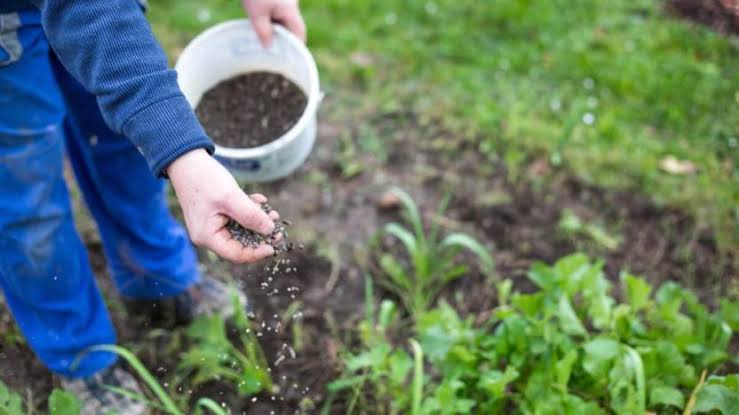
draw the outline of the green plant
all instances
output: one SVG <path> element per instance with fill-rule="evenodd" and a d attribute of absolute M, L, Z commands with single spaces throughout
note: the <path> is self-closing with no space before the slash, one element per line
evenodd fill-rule
<path fill-rule="evenodd" d="M 81 410 L 81 404 L 74 395 L 59 389 L 54 389 L 48 399 L 48 407 L 49 415 L 79 415 Z M 32 408 L 28 408 L 28 410 L 24 411 L 21 397 L 16 393 L 13 392 L 0 380 L 0 415 L 23 415 L 32 413 Z"/>
<path fill-rule="evenodd" d="M 19 395 L 8 389 L 6 385 L 0 381 L 0 415 L 20 415 L 24 414 L 22 407 L 22 401 Z"/>
<path fill-rule="evenodd" d="M 604 227 L 597 224 L 584 221 L 579 217 L 570 209 L 563 209 L 558 226 L 561 233 L 568 237 L 582 237 L 595 243 L 606 250 L 616 250 L 621 243 L 621 237 L 618 235 L 613 235 L 607 231 Z"/>
<path fill-rule="evenodd" d="M 171 415 L 184 415 L 190 411 L 181 409 L 175 402 L 175 398 L 169 395 L 145 366 L 135 355 L 125 348 L 117 345 L 98 345 L 88 349 L 87 352 L 103 351 L 117 354 L 119 357 L 123 358 L 140 378 L 153 394 L 157 401 L 151 400 L 147 396 L 114 386 L 108 386 L 109 389 L 115 392 L 143 402 L 151 409 L 156 409 L 164 413 Z M 203 408 L 207 409 L 216 415 L 227 415 L 226 411 L 210 398 L 201 398 L 196 403 L 194 409 L 195 414 L 201 414 Z"/>
<path fill-rule="evenodd" d="M 363 165 L 357 156 L 357 149 L 350 133 L 342 135 L 339 143 L 340 147 L 336 159 L 336 163 L 341 175 L 345 179 L 350 179 L 359 175 L 365 170 Z"/>
<path fill-rule="evenodd" d="M 584 254 L 573 254 L 550 266 L 541 263 L 533 264 L 528 277 L 539 289 L 530 293 L 518 293 L 509 279 L 498 284 L 498 305 L 488 319 L 481 320 L 475 316 L 462 317 L 446 302 L 422 314 L 411 330 L 420 343 L 425 365 L 413 365 L 424 369 L 420 409 L 414 397 L 392 393 L 382 396 L 390 402 L 371 403 L 374 407 L 391 407 L 398 413 L 439 414 L 554 414 L 642 414 L 653 412 L 662 414 L 739 413 L 739 375 L 725 373 L 732 369 L 729 347 L 733 331 L 721 312 L 712 312 L 700 303 L 694 295 L 671 282 L 665 283 L 655 291 L 646 280 L 627 273 L 621 273 L 620 283 L 623 301 L 611 295 L 611 284 L 602 271 L 602 262 L 591 262 Z M 413 390 L 419 386 L 409 375 L 411 358 L 404 348 L 392 345 L 380 330 L 373 332 L 375 344 L 363 340 L 364 348 L 358 354 L 347 354 L 345 382 L 368 373 L 379 373 L 383 376 L 370 375 L 371 390 Z M 732 310 L 738 305 L 722 299 L 722 310 Z M 389 365 L 391 357 L 398 362 Z M 399 376 L 389 376 L 399 370 Z"/>
<path fill-rule="evenodd" d="M 383 273 L 380 283 L 399 297 L 411 315 L 415 318 L 423 313 L 433 302 L 445 285 L 463 275 L 468 269 L 467 265 L 460 262 L 456 255 L 466 249 L 475 255 L 480 262 L 483 272 L 493 274 L 493 260 L 486 248 L 469 235 L 461 233 L 452 233 L 443 238 L 440 237 L 440 225 L 433 223 L 428 232 L 425 230 L 421 214 L 411 197 L 401 189 L 395 188 L 392 192 L 399 198 L 404 210 L 404 215 L 411 228 L 411 230 L 397 223 L 388 223 L 384 229 L 384 233 L 400 240 L 405 249 L 408 258 L 407 262 L 400 261 L 391 253 L 385 253 L 380 256 L 379 263 Z M 440 216 L 448 203 L 448 196 L 437 209 Z"/>
<path fill-rule="evenodd" d="M 186 334 L 193 344 L 183 356 L 178 366 L 178 370 L 185 376 L 189 375 L 193 384 L 197 385 L 215 379 L 221 379 L 232 383 L 240 395 L 249 396 L 264 390 L 272 390 L 272 383 L 269 373 L 269 368 L 253 328 L 244 311 L 236 313 L 233 320 L 235 331 L 238 335 L 241 348 L 237 347 L 227 336 L 226 323 L 223 318 L 217 315 L 202 317 L 195 320 L 187 330 Z M 234 306 L 236 310 L 242 309 L 237 299 L 234 295 Z"/>
<path fill-rule="evenodd" d="M 389 331 L 398 324 L 398 311 L 394 302 L 384 299 L 375 313 L 374 300 L 374 290 L 371 278 L 365 277 L 365 317 L 360 323 L 358 329 L 363 348 L 358 354 L 346 354 L 345 361 L 347 369 L 346 375 L 328 385 L 329 398 L 325 404 L 322 413 L 329 414 L 334 395 L 343 391 L 348 394 L 349 410 L 350 414 L 355 408 L 370 408 L 371 412 L 380 415 L 394 415 L 404 413 L 403 409 L 407 407 L 415 408 L 422 397 L 423 369 L 422 364 L 422 351 L 414 339 L 410 341 L 416 357 L 415 361 L 405 349 L 394 349 L 389 338 Z M 412 394 L 409 398 L 406 383 L 415 365 Z M 365 395 L 365 389 L 369 389 L 371 393 Z"/>
<path fill-rule="evenodd" d="M 65 391 L 58 389 L 54 389 L 50 395 L 48 403 L 50 415 L 79 415 L 82 407 L 81 402 L 73 395 Z"/>

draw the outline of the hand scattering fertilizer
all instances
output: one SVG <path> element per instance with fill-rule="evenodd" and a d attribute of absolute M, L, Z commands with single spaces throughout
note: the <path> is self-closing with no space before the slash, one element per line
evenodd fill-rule
<path fill-rule="evenodd" d="M 247 247 L 256 248 L 263 244 L 271 245 L 274 249 L 275 255 L 292 251 L 295 247 L 293 243 L 288 241 L 288 236 L 286 228 L 291 222 L 284 220 L 279 220 L 275 221 L 275 226 L 273 232 L 269 235 L 263 235 L 243 227 L 231 218 L 226 225 L 226 227 L 233 238 Z M 273 209 L 266 203 L 262 205 L 262 209 L 265 213 L 269 213 Z M 281 241 L 275 242 L 275 238 L 281 234 L 282 236 Z M 302 244 L 297 247 L 302 248 Z"/>

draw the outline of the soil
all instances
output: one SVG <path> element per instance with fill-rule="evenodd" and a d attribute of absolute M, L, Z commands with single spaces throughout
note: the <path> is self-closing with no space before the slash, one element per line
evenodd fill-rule
<path fill-rule="evenodd" d="M 363 284 L 358 271 L 334 269 L 330 261 L 317 255 L 313 252 L 294 251 L 267 264 L 245 267 L 233 267 L 231 275 L 243 284 L 254 305 L 255 325 L 261 328 L 261 344 L 272 367 L 272 378 L 280 392 L 258 396 L 255 402 L 234 400 L 232 408 L 238 413 L 253 415 L 270 414 L 291 414 L 301 407 L 308 413 L 317 412 L 325 396 L 325 385 L 337 377 L 341 368 L 338 356 L 339 346 L 344 340 L 341 336 L 352 330 L 361 317 L 361 313 L 357 313 L 357 306 L 363 302 Z M 343 279 L 335 285 L 330 285 L 331 277 L 338 273 L 354 275 Z M 300 341 L 294 335 L 296 326 L 300 328 Z M 285 314 L 292 307 L 297 307 L 292 315 Z M 344 413 L 336 406 L 333 413 Z"/>
<path fill-rule="evenodd" d="M 728 34 L 739 34 L 739 0 L 667 0 L 667 6 L 669 10 L 683 17 L 706 25 L 721 33 Z"/>
<path fill-rule="evenodd" d="M 492 249 L 498 275 L 512 279 L 520 290 L 532 289 L 524 274 L 534 261 L 550 261 L 579 250 L 604 260 L 606 273 L 616 284 L 620 270 L 627 269 L 657 284 L 671 279 L 692 288 L 703 301 L 713 306 L 718 295 L 737 295 L 737 258 L 720 252 L 708 228 L 678 209 L 659 205 L 633 189 L 607 190 L 573 177 L 565 168 L 550 166 L 545 157 L 532 157 L 524 171 L 508 172 L 500 161 L 485 159 L 477 150 L 474 139 L 456 138 L 433 121 L 421 120 L 412 112 L 375 114 L 359 119 L 352 113 L 345 117 L 340 109 L 352 107 L 346 103 L 327 100 L 324 105 L 329 115 L 319 127 L 320 142 L 305 166 L 289 179 L 248 188 L 267 195 L 283 217 L 296 219 L 289 229 L 292 239 L 306 244 L 306 249 L 292 251 L 255 266 L 234 266 L 202 257 L 209 274 L 240 282 L 252 301 L 255 320 L 279 392 L 257 396 L 255 401 L 238 398 L 230 386 L 214 381 L 192 391 L 192 398 L 207 396 L 226 403 L 239 414 L 270 414 L 318 413 L 325 397 L 325 385 L 339 375 L 339 351 L 356 341 L 356 325 L 363 315 L 363 276 L 372 273 L 374 259 L 367 250 L 371 240 L 395 252 L 403 252 L 396 240 L 374 237 L 385 222 L 401 219 L 397 201 L 386 195 L 390 186 L 401 186 L 416 200 L 427 223 L 437 222 L 447 230 L 468 232 Z M 171 382 L 182 345 L 179 330 L 151 330 L 150 323 L 141 324 L 119 304 L 109 278 L 99 278 L 122 342 L 133 350 L 162 382 Z M 0 341 L 0 352 L 9 357 L 0 361 L 0 379 L 35 397 L 46 397 L 52 385 L 51 377 L 24 346 L 10 346 Z M 483 318 L 495 304 L 494 286 L 473 268 L 469 275 L 450 285 L 441 295 L 463 314 Z M 608 249 L 587 236 L 563 232 L 558 223 L 568 209 L 584 222 L 595 225 L 620 242 Z M 363 168 L 349 179 L 343 175 L 339 152 L 349 144 L 358 150 L 353 159 Z M 106 275 L 100 244 L 87 240 L 96 274 Z M 435 210 L 445 193 L 452 193 L 450 208 L 440 215 Z M 380 147 L 368 146 L 367 130 L 383 140 Z M 331 413 L 343 413 L 343 403 L 339 398 Z M 297 341 L 294 329 L 302 331 Z M 290 308 L 297 313 L 285 315 Z"/>
<path fill-rule="evenodd" d="M 244 74 L 219 83 L 204 94 L 196 109 L 197 116 L 210 137 L 219 145 L 232 148 L 247 148 L 260 146 L 278 139 L 297 123 L 307 104 L 307 98 L 304 92 L 294 83 L 280 74 L 261 71 Z"/>

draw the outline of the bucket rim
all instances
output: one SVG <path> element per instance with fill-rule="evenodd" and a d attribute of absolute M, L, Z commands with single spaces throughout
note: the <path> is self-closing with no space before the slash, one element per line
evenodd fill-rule
<path fill-rule="evenodd" d="M 273 36 L 285 39 L 290 47 L 297 51 L 307 66 L 310 91 L 305 91 L 308 97 L 306 106 L 297 122 L 286 132 L 280 137 L 270 142 L 257 147 L 243 148 L 227 147 L 221 146 L 214 142 L 216 156 L 223 158 L 240 159 L 261 158 L 276 152 L 295 141 L 306 129 L 311 118 L 315 117 L 319 104 L 323 97 L 320 88 L 317 66 L 312 55 L 304 43 L 287 29 L 277 24 L 273 24 Z M 254 31 L 250 19 L 243 18 L 226 21 L 215 25 L 198 34 L 185 48 L 178 59 L 175 69 L 179 74 L 182 70 L 180 63 L 183 57 L 187 55 L 189 50 L 195 49 L 210 39 L 222 33 L 240 30 Z"/>

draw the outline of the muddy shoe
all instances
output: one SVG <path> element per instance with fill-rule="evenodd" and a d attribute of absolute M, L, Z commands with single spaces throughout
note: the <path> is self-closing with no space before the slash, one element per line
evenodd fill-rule
<path fill-rule="evenodd" d="M 178 320 L 183 321 L 190 321 L 197 317 L 218 314 L 226 318 L 230 317 L 234 315 L 234 310 L 232 296 L 233 290 L 229 286 L 214 278 L 203 274 L 201 280 L 187 288 L 184 292 L 174 297 L 174 304 Z M 241 304 L 248 314 L 252 314 L 246 297 L 241 291 L 235 290 Z"/>
<path fill-rule="evenodd" d="M 80 415 L 140 415 L 146 413 L 146 406 L 141 402 L 119 393 L 112 391 L 110 387 L 123 389 L 135 394 L 143 394 L 133 375 L 117 366 L 112 366 L 90 377 L 82 379 L 62 379 L 61 383 L 64 390 L 74 395 L 82 404 Z"/>

